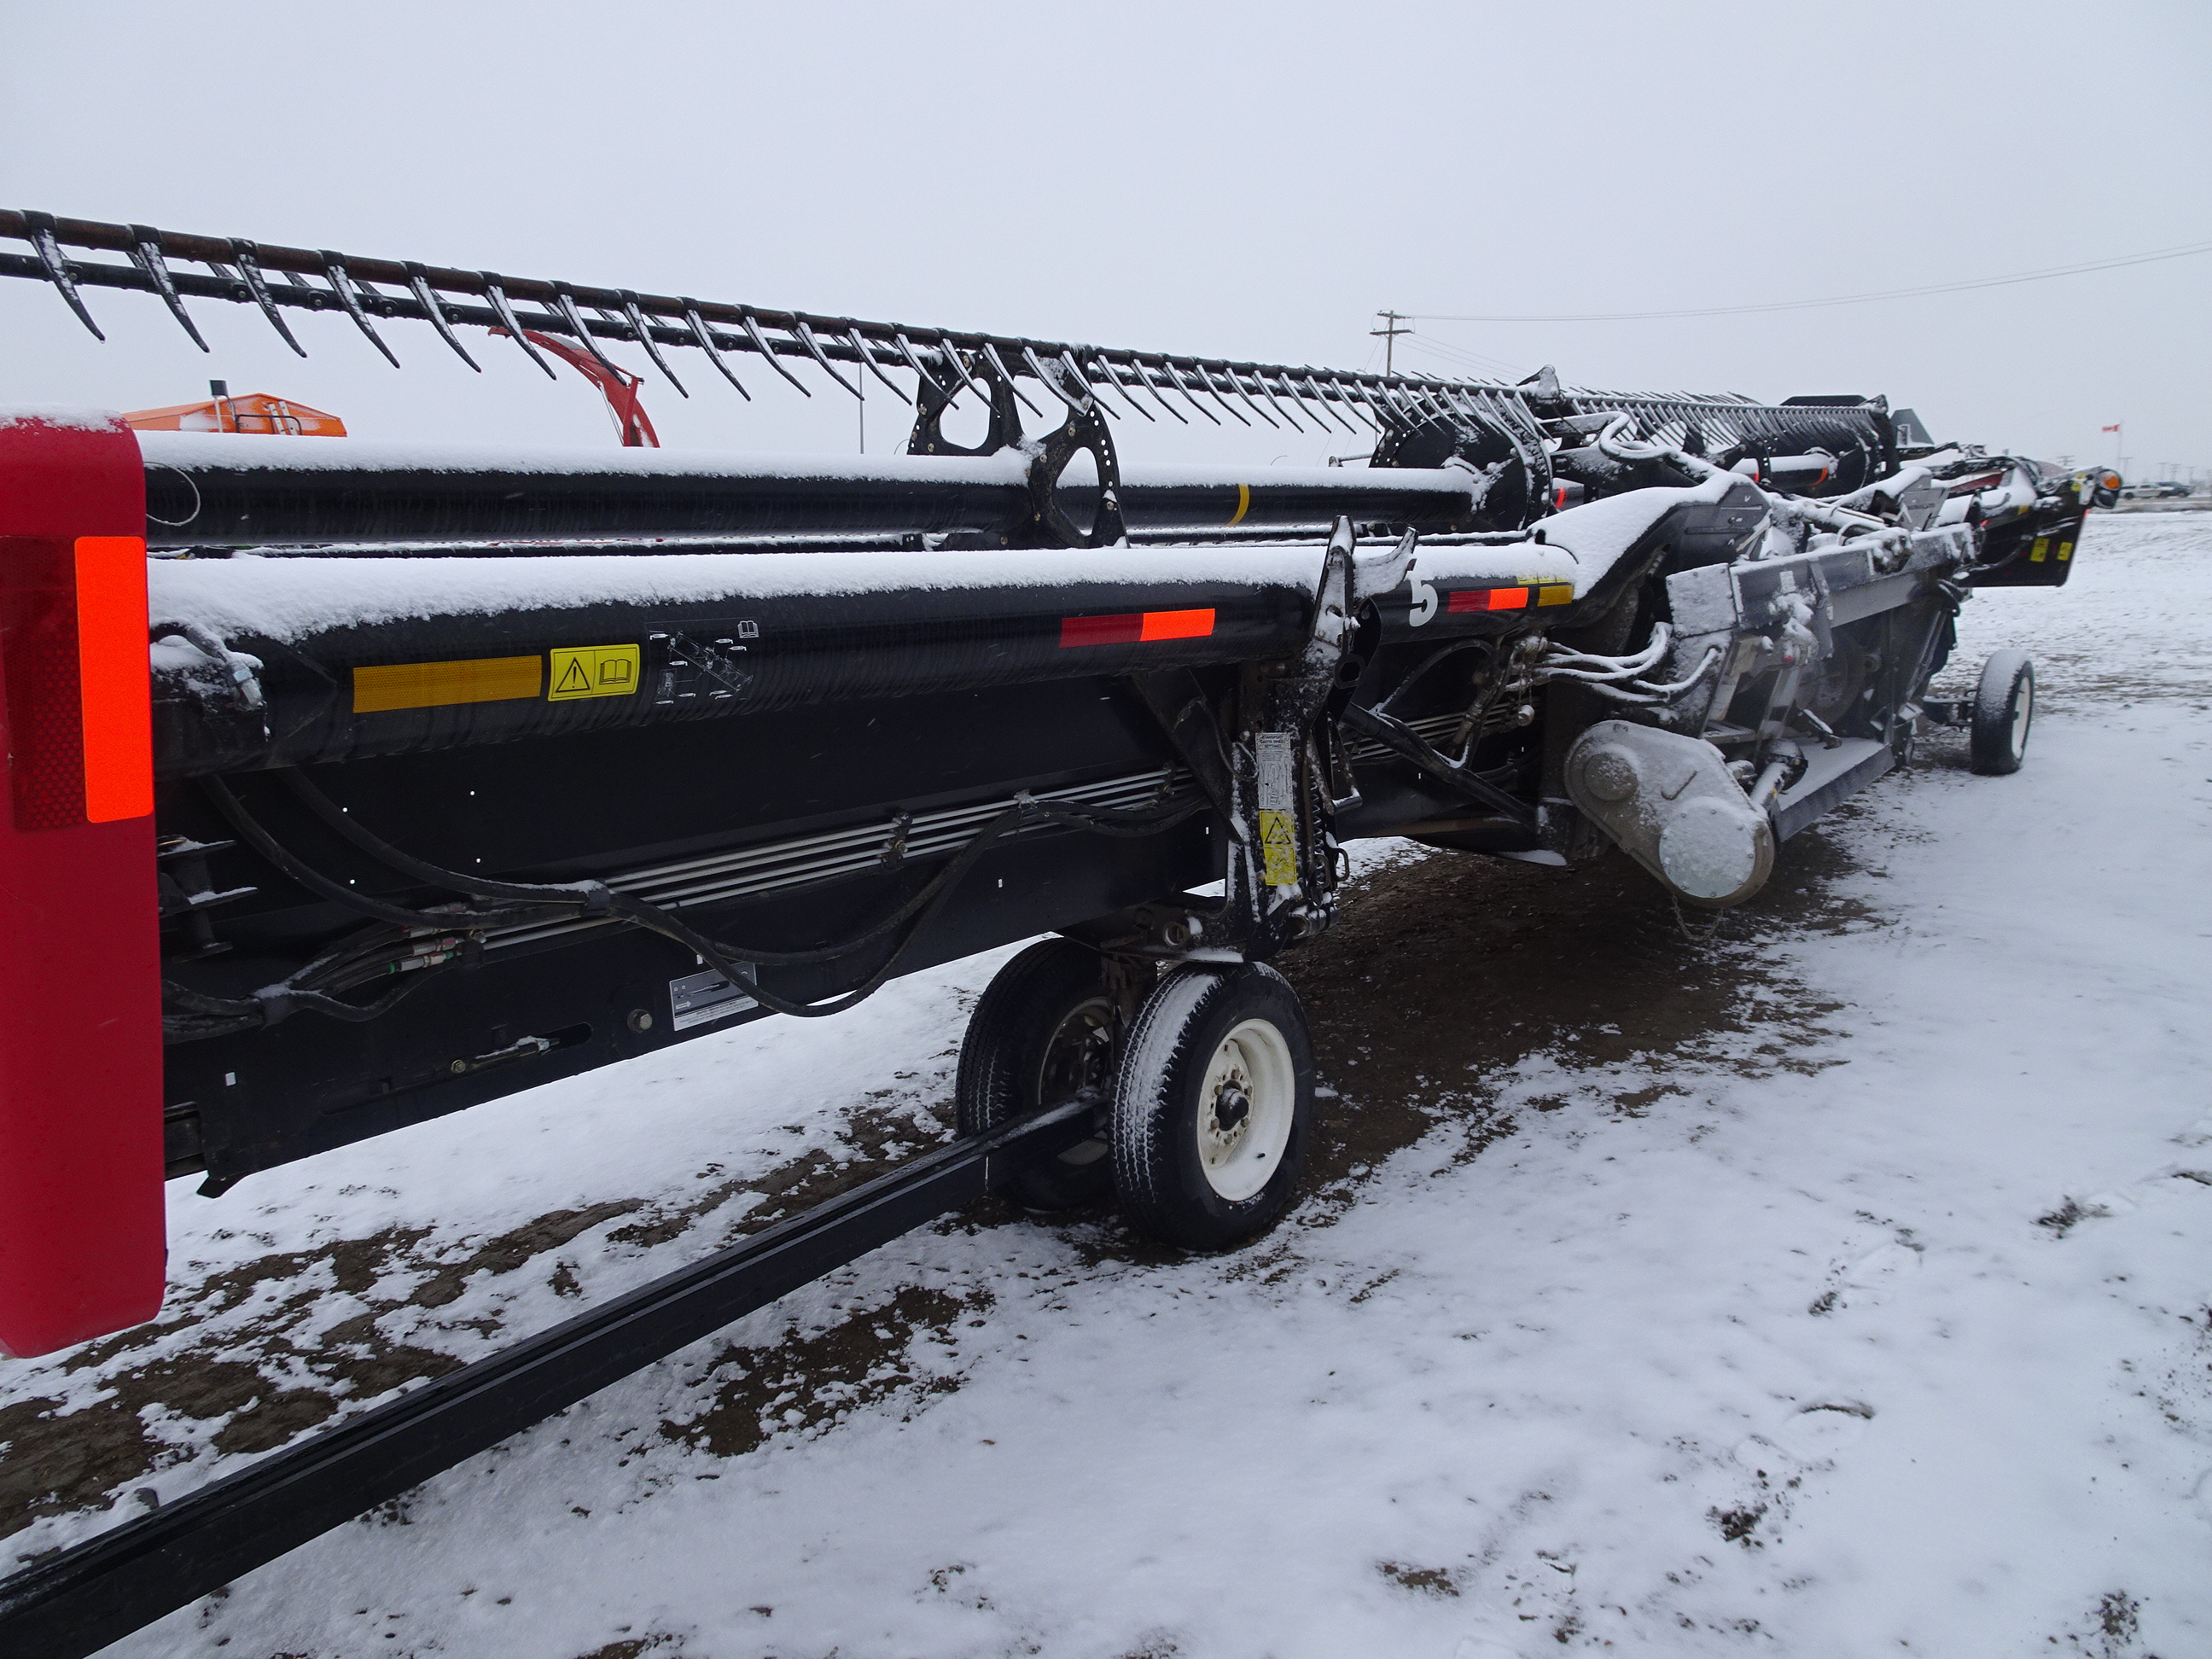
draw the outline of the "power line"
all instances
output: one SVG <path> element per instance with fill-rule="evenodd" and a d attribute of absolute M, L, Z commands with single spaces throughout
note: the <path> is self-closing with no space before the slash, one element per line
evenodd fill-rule
<path fill-rule="evenodd" d="M 1504 374 L 1516 379 L 1526 372 L 1524 367 L 1445 342 L 1432 335 L 1409 330 L 1404 331 L 1409 337 L 1409 349 L 1425 352 L 1442 358 L 1461 368 L 1470 368 L 1486 375 Z"/>
<path fill-rule="evenodd" d="M 1601 313 L 1540 315 L 1409 314 L 1406 320 L 1526 324 L 1554 324 L 1692 318 L 1804 309 L 1963 291 L 2034 282 L 2212 252 L 2211 241 L 2085 263 L 1976 279 L 1826 298 L 1706 307 Z"/>

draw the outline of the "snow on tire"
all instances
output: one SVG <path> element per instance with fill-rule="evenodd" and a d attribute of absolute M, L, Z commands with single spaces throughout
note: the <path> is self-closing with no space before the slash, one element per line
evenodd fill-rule
<path fill-rule="evenodd" d="M 1262 964 L 1245 963 L 1226 970 L 1188 965 L 1165 977 L 1146 1000 L 1132 1027 L 1116 1085 L 1110 1136 L 1115 1184 L 1124 1212 L 1139 1227 L 1170 1243 L 1194 1249 L 1218 1249 L 1266 1231 L 1291 1204 L 1312 1126 L 1314 1067 L 1310 1033 L 1297 994 L 1278 972 Z"/>
<path fill-rule="evenodd" d="M 1971 718 L 1970 755 L 1972 769 L 1978 774 L 2001 775 L 2016 772 L 2021 764 L 2033 720 L 2034 697 L 2034 678 L 2032 662 L 2026 653 L 2014 648 L 1993 653 L 1982 670 Z"/>

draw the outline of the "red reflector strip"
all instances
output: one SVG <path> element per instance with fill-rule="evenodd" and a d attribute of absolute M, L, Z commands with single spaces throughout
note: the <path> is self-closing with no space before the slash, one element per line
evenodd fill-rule
<path fill-rule="evenodd" d="M 1126 644 L 1183 639 L 1210 637 L 1214 630 L 1216 613 L 1212 609 L 1156 611 L 1121 615 L 1063 617 L 1059 644 L 1063 647 Z"/>
<path fill-rule="evenodd" d="M 77 647 L 86 819 L 103 823 L 146 817 L 153 811 L 146 551 L 143 539 L 129 537 L 81 537 L 75 543 Z"/>
<path fill-rule="evenodd" d="M 1062 647 L 1136 643 L 1142 639 L 1144 617 L 1140 612 L 1121 615 L 1063 617 L 1060 641 Z"/>
<path fill-rule="evenodd" d="M 1530 590 L 1526 586 L 1461 590 L 1449 595 L 1447 613 L 1455 613 L 1523 609 L 1530 603 Z"/>

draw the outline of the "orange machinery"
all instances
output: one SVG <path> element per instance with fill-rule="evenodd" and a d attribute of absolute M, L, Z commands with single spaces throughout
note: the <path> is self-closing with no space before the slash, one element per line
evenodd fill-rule
<path fill-rule="evenodd" d="M 138 431 L 229 432 L 281 435 L 344 437 L 348 433 L 342 417 L 264 392 L 232 396 L 225 380 L 210 380 L 210 398 L 198 402 L 128 412 L 122 416 L 125 426 Z M 658 436 L 639 399 L 640 378 L 535 331 L 526 331 L 526 339 L 570 364 L 602 392 L 625 447 L 659 447 Z"/>
<path fill-rule="evenodd" d="M 343 437 L 348 434 L 342 418 L 295 402 L 261 392 L 232 396 L 225 381 L 210 381 L 211 398 L 199 402 L 129 412 L 122 416 L 125 426 L 139 431 L 228 432 L 289 435 Z"/>

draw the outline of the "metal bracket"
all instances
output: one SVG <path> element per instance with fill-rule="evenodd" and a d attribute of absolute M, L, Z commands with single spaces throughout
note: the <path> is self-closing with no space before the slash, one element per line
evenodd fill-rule
<path fill-rule="evenodd" d="M 1127 538 L 1120 506 L 1118 464 L 1109 430 L 1096 400 L 1086 400 L 1087 407 L 1079 408 L 1072 403 L 1063 423 L 1033 449 L 1028 472 L 1032 522 L 1011 544 L 1020 546 L 1053 546 L 1088 549 L 1117 544 Z M 1097 508 L 1089 529 L 1079 529 L 1066 511 L 1061 488 L 1063 476 L 1076 453 L 1087 451 L 1092 455 L 1097 475 Z"/>
<path fill-rule="evenodd" d="M 1245 667 L 1240 689 L 1238 725 L 1231 750 L 1233 840 L 1226 848 L 1226 924 L 1236 947 L 1256 960 L 1324 930 L 1334 919 L 1340 858 L 1334 834 L 1333 781 L 1321 731 L 1357 632 L 1348 610 L 1355 580 L 1356 538 L 1349 519 L 1340 518 L 1328 544 L 1306 641 L 1296 656 Z"/>
<path fill-rule="evenodd" d="M 1207 796 L 1233 837 L 1242 838 L 1243 828 L 1234 817 L 1231 775 L 1227 744 L 1204 684 L 1188 668 L 1127 676 L 1129 683 Z"/>
<path fill-rule="evenodd" d="M 927 376 L 917 383 L 917 418 L 906 450 L 911 455 L 987 456 L 1018 443 L 1024 435 L 1012 386 L 988 360 L 972 356 L 963 364 L 954 359 L 955 372 L 970 386 L 979 386 L 988 396 L 990 425 L 982 443 L 972 447 L 954 443 L 941 433 L 940 420 L 957 391 L 949 395 Z M 953 357 L 953 349 L 946 347 L 946 356 Z"/>

